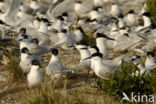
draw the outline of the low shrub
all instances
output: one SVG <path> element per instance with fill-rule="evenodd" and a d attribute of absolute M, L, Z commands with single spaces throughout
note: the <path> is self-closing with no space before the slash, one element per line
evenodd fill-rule
<path fill-rule="evenodd" d="M 154 79 L 156 78 L 155 74 L 149 75 L 145 75 L 145 74 L 137 76 L 136 76 L 133 74 L 130 73 L 137 73 L 135 72 L 140 70 L 133 64 L 127 64 L 123 62 L 122 63 L 121 68 L 115 73 L 111 75 L 110 74 L 109 80 L 105 80 L 99 79 L 96 80 L 96 83 L 94 87 L 95 87 L 99 90 L 103 92 L 104 94 L 108 94 L 109 96 L 114 97 L 118 100 L 122 100 L 121 99 L 123 96 L 123 92 L 130 96 L 132 92 L 135 94 L 146 95 L 150 95 L 155 93 L 156 91 L 156 87 L 155 89 L 156 83 L 156 81 Z"/>
<path fill-rule="evenodd" d="M 156 25 L 156 0 L 147 0 L 147 12 L 148 10 L 151 14 L 151 18 L 152 20 Z"/>

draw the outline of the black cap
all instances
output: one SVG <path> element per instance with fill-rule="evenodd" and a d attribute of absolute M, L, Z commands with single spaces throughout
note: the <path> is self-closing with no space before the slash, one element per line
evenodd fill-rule
<path fill-rule="evenodd" d="M 52 52 L 53 55 L 57 56 L 58 54 L 58 50 L 57 49 L 53 49 Z"/>
<path fill-rule="evenodd" d="M 32 60 L 31 64 L 36 66 L 40 66 L 40 63 L 36 60 Z"/>
<path fill-rule="evenodd" d="M 24 47 L 21 49 L 21 53 L 29 53 L 29 52 L 28 48 Z"/>

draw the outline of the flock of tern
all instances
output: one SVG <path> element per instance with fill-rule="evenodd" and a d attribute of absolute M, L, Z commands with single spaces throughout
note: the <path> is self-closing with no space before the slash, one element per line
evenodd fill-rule
<path fill-rule="evenodd" d="M 20 66 L 23 72 L 27 74 L 28 87 L 32 88 L 42 83 L 43 79 L 43 72 L 40 71 L 40 67 L 45 64 L 40 57 L 50 52 L 52 53 L 49 63 L 45 68 L 46 74 L 54 79 L 62 77 L 64 75 L 68 75 L 66 74 L 70 71 L 65 69 L 63 65 L 61 64 L 58 56 L 59 54 L 58 48 L 62 48 L 64 51 L 68 51 L 77 49 L 80 54 L 80 65 L 92 71 L 99 77 L 103 79 L 107 79 L 108 73 L 113 73 L 117 70 L 120 70 L 119 67 L 123 59 L 130 61 L 137 65 L 142 75 L 145 71 L 148 74 L 152 73 L 152 69 L 156 67 L 155 60 L 154 50 L 156 46 L 156 25 L 152 22 L 150 18 L 151 14 L 146 11 L 146 6 L 147 8 L 145 1 L 140 12 L 136 13 L 135 10 L 131 9 L 126 13 L 120 7 L 117 2 L 110 0 L 92 0 L 94 3 L 88 4 L 82 0 L 51 0 L 50 3 L 45 4 L 40 1 L 35 0 L 31 0 L 27 2 L 20 0 L 1 0 L 0 3 L 0 30 L 2 31 L 1 40 L 2 42 L 8 41 L 8 36 L 10 31 L 14 31 L 18 36 L 17 38 L 11 38 L 19 43 L 20 55 Z M 87 42 L 84 38 L 88 37 L 93 37 L 96 42 L 93 46 L 89 46 Z M 119 56 L 114 58 L 109 58 L 110 50 L 114 52 L 119 52 L 124 53 Z M 133 57 L 126 59 L 130 52 L 134 52 Z M 146 56 L 145 64 L 142 64 L 141 57 Z M 104 7 L 107 5 L 110 5 L 109 11 L 105 11 Z M 94 31 L 88 34 L 87 33 L 88 31 Z"/>

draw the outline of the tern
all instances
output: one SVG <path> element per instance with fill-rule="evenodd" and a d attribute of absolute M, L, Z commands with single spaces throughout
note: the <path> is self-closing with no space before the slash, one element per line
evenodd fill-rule
<path fill-rule="evenodd" d="M 30 54 L 28 49 L 25 47 L 21 49 L 21 55 L 20 66 L 22 69 L 23 73 L 28 73 L 30 71 L 31 67 L 31 62 L 33 59 Z"/>
<path fill-rule="evenodd" d="M 31 64 L 32 64 L 31 69 L 27 76 L 27 81 L 29 89 L 30 88 L 36 87 L 41 85 L 43 80 L 43 74 L 40 70 L 40 64 L 37 62 L 39 61 L 33 60 L 32 59 Z"/>
<path fill-rule="evenodd" d="M 143 75 L 144 73 L 149 74 L 150 72 L 150 71 L 146 69 L 143 65 L 141 61 L 141 57 L 139 55 L 135 55 L 131 58 L 131 62 L 133 62 L 136 66 L 137 64 L 138 69 L 139 67 L 140 72 L 138 71 L 136 71 L 135 75 L 138 76 L 140 75 L 138 74 Z M 133 72 L 133 74 L 134 74 L 134 73 Z"/>
<path fill-rule="evenodd" d="M 111 11 L 111 15 L 114 17 L 116 17 L 120 14 L 122 14 L 122 11 L 117 4 L 113 3 L 112 2 Z"/>
<path fill-rule="evenodd" d="M 128 13 L 127 17 L 126 18 L 126 24 L 129 26 L 135 26 L 136 24 L 136 16 L 134 10 L 130 10 Z"/>
<path fill-rule="evenodd" d="M 74 38 L 75 42 L 79 42 L 83 40 L 83 36 L 86 36 L 82 28 L 83 27 L 77 27 L 75 31 L 74 30 L 74 35 L 75 37 Z"/>
<path fill-rule="evenodd" d="M 104 57 L 108 55 L 108 52 L 106 42 L 107 39 L 110 40 L 114 41 L 114 39 L 110 38 L 104 34 L 100 33 L 97 33 L 96 36 L 96 46 L 99 48 L 100 52 L 101 53 L 102 53 Z"/>
<path fill-rule="evenodd" d="M 82 1 L 77 1 L 74 5 L 74 9 L 75 11 L 78 15 L 79 16 L 83 17 L 83 15 L 84 17 L 89 10 L 90 12 L 90 8 L 82 3 Z"/>
<path fill-rule="evenodd" d="M 147 52 L 147 55 L 145 63 L 145 67 L 147 70 L 151 70 L 155 68 L 156 68 L 155 58 L 155 54 L 152 52 Z"/>
<path fill-rule="evenodd" d="M 89 57 L 90 55 L 90 51 L 88 49 L 87 43 L 84 41 L 82 41 L 76 44 L 76 48 L 80 53 L 80 65 L 81 65 L 85 68 L 89 69 L 91 67 L 91 63 L 90 59 L 85 60 L 85 58 Z"/>
<path fill-rule="evenodd" d="M 11 0 L 11 3 L 9 7 L 5 13 L 3 14 L 1 14 L 0 19 L 6 23 L 7 24 L 12 26 L 16 26 L 20 24 L 23 20 L 24 19 L 19 19 L 17 16 L 20 5 L 22 1 L 23 0 Z"/>
<path fill-rule="evenodd" d="M 66 30 L 68 29 L 60 29 L 62 30 L 58 33 L 57 34 L 58 41 L 57 44 L 64 43 L 61 47 L 61 48 L 65 50 L 72 49 L 73 49 L 73 42 L 70 36 L 69 35 L 68 31 Z"/>
<path fill-rule="evenodd" d="M 117 69 L 113 68 L 112 67 L 105 64 L 104 64 L 102 59 L 103 55 L 102 54 L 97 52 L 97 53 L 92 54 L 90 57 L 86 58 L 86 60 L 89 59 L 93 60 L 95 62 L 93 63 L 95 67 L 94 68 L 93 70 L 97 76 L 103 79 L 108 79 L 109 74 L 113 74 Z"/>

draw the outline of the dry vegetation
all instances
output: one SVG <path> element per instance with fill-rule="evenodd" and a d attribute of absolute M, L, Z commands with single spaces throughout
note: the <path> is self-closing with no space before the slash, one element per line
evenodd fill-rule
<path fill-rule="evenodd" d="M 44 77 L 44 81 L 41 87 L 32 89 L 27 88 L 26 76 L 23 75 L 19 66 L 19 58 L 16 56 L 9 56 L 14 52 L 6 53 L 5 54 L 10 60 L 8 64 L 1 67 L 0 71 L 8 69 L 7 79 L 4 83 L 4 81 L 0 82 L 0 103 L 7 103 L 11 104 L 15 103 L 15 104 L 19 103 L 26 104 L 103 104 L 105 103 L 110 104 L 114 104 L 118 103 L 114 101 L 111 98 L 106 95 L 104 95 L 95 88 L 93 87 L 92 86 L 96 78 L 97 77 L 88 78 L 87 75 L 86 70 L 81 70 L 81 66 L 77 63 L 79 63 L 79 53 L 76 51 L 67 52 L 60 50 L 60 57 L 61 61 L 65 67 L 69 70 L 78 70 L 78 72 L 74 73 L 67 79 L 61 79 L 55 82 L 51 81 L 51 77 L 45 75 Z M 52 54 L 48 54 L 45 58 L 45 64 L 42 68 L 42 72 L 46 71 L 45 70 L 45 66 L 49 63 L 48 62 Z"/>

